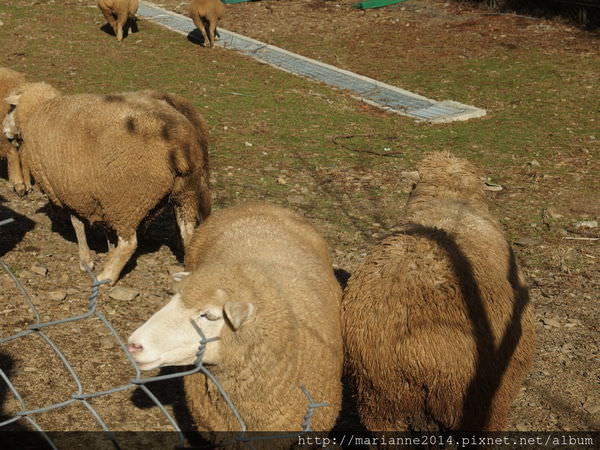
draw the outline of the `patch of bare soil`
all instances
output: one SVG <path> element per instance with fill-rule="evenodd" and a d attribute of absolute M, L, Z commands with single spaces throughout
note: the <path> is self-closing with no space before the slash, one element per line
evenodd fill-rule
<path fill-rule="evenodd" d="M 431 58 L 448 59 L 477 55 L 482 57 L 498 48 L 523 47 L 588 52 L 597 37 L 564 23 L 502 15 L 487 15 L 464 4 L 416 0 L 379 10 L 357 11 L 351 8 L 351 1 L 275 0 L 245 3 L 228 7 L 223 27 L 338 66 L 387 81 L 394 82 L 393 64 L 430 66 Z M 573 197 L 565 210 L 539 212 L 545 215 L 540 222 L 551 231 L 538 239 L 515 239 L 515 249 L 529 282 L 536 315 L 538 346 L 536 360 L 513 407 L 509 428 L 520 430 L 600 430 L 599 358 L 600 282 L 600 229 L 591 229 L 587 235 L 569 228 L 583 214 L 596 219 L 600 217 L 597 200 Z M 0 219 L 15 217 L 16 223 L 0 228 L 0 256 L 18 276 L 45 322 L 85 312 L 90 288 L 89 278 L 78 270 L 77 246 L 70 225 L 57 218 L 50 220 L 46 197 L 36 190 L 25 199 L 18 198 L 3 179 L 0 183 Z M 139 294 L 130 300 L 114 300 L 103 290 L 98 307 L 125 338 L 167 300 L 171 283 L 169 274 L 177 269 L 177 233 L 172 215 L 164 214 L 140 234 L 140 249 L 118 285 L 133 288 Z M 136 374 L 106 329 L 97 319 L 92 318 L 50 328 L 46 332 L 63 351 L 81 380 L 83 392 L 95 392 L 126 384 Z M 70 399 L 79 387 L 44 340 L 39 335 L 30 335 L 0 346 L 0 364 L 21 395 L 27 410 Z M 156 405 L 136 388 L 89 400 L 111 430 L 173 430 Z M 517 168 L 505 179 L 508 189 L 489 195 L 495 213 L 513 235 L 524 235 L 517 200 L 537 202 L 547 194 L 546 186 L 561 180 L 543 177 L 532 169 Z M 326 235 L 332 247 L 336 265 L 351 274 L 371 246 L 391 231 L 394 225 L 380 222 L 359 225 L 363 230 L 353 235 L 313 216 L 310 206 L 300 206 Z M 33 314 L 7 274 L 0 276 L 0 337 L 14 335 L 33 322 Z M 387 183 L 403 192 L 411 184 L 363 170 L 360 175 L 328 171 L 320 188 L 356 193 Z M 44 430 L 96 430 L 101 429 L 88 410 L 78 402 L 64 408 L 35 416 Z M 177 379 L 150 386 L 185 430 L 192 426 L 184 404 L 181 382 Z M 0 422 L 23 407 L 0 381 Z M 598 164 L 585 167 L 579 157 L 565 163 L 598 177 Z M 101 232 L 92 241 L 100 265 L 106 250 Z M 352 428 L 358 425 L 350 410 L 345 411 L 342 428 Z M 159 4 L 182 12 L 183 5 L 177 0 L 164 0 Z M 31 428 L 24 418 L 10 425 L 13 429 Z M 564 186 L 562 197 L 569 196 L 569 186 Z M 381 64 L 382 57 L 394 63 Z M 330 54 L 330 48 L 342 49 Z"/>

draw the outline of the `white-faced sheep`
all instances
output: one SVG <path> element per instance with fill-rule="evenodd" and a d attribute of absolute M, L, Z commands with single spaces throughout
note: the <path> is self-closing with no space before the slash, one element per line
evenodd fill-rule
<path fill-rule="evenodd" d="M 0 134 L 0 158 L 7 158 L 9 182 L 19 195 L 23 195 L 32 187 L 29 178 L 25 179 L 22 173 L 18 150 L 17 149 L 4 134 Z M 0 121 L 4 120 L 5 116 L 10 112 L 10 105 L 3 99 L 12 91 L 27 83 L 24 75 L 11 69 L 0 67 Z"/>
<path fill-rule="evenodd" d="M 198 350 L 199 336 L 191 323 L 192 319 L 208 338 L 218 336 L 219 340 L 207 344 L 203 359 L 229 396 L 250 430 L 300 430 L 309 402 L 299 386 L 304 385 L 316 401 L 330 403 L 329 407 L 315 409 L 311 425 L 314 430 L 328 430 L 333 427 L 340 408 L 343 350 L 340 323 L 340 288 L 333 273 L 327 244 L 309 223 L 291 211 L 268 204 L 253 203 L 231 207 L 214 214 L 196 230 L 185 257 L 186 277 L 175 287 L 176 295 L 129 337 L 129 350 L 142 370 L 149 370 L 160 366 L 192 364 Z M 187 402 L 198 429 L 208 431 L 237 431 L 240 426 L 213 384 L 202 373 L 184 377 Z"/>
<path fill-rule="evenodd" d="M 22 139 L 21 156 L 25 173 L 29 171 L 53 204 L 68 209 L 77 236 L 81 263 L 93 267 L 82 220 L 103 224 L 117 233 L 118 246 L 111 250 L 99 279 L 110 279 L 114 285 L 122 269 L 137 247 L 136 231 L 140 223 L 167 200 L 173 204 L 184 247 L 188 244 L 197 223 L 209 215 L 211 204 L 208 174 L 208 155 L 207 128 L 203 119 L 190 102 L 178 96 L 150 91 L 107 95 L 83 94 L 62 96 L 56 89 L 44 83 L 27 84 L 6 99 L 17 108 L 4 120 L 4 131 L 10 137 L 20 132 Z"/>
<path fill-rule="evenodd" d="M 407 208 L 407 221 L 400 226 L 400 231 L 373 249 L 359 268 L 350 277 L 342 302 L 342 318 L 348 373 L 355 386 L 360 417 L 364 425 L 372 431 L 411 430 L 501 430 L 505 428 L 509 409 L 529 368 L 534 352 L 534 325 L 527 287 L 517 267 L 513 253 L 499 225 L 489 212 L 482 183 L 476 168 L 467 161 L 442 153 L 433 153 L 421 162 L 419 168 L 420 179 L 410 196 Z"/>
<path fill-rule="evenodd" d="M 224 14 L 225 10 L 224 4 L 219 0 L 192 0 L 190 4 L 189 14 L 197 28 L 202 33 L 204 46 L 212 48 L 214 45 L 216 29 L 218 22 Z M 207 33 L 207 27 L 208 29 L 208 36 Z"/>
<path fill-rule="evenodd" d="M 138 8 L 138 0 L 98 0 L 97 5 L 102 12 L 105 18 L 114 31 L 118 41 L 121 42 L 123 38 L 123 34 L 129 24 L 130 29 L 137 30 L 137 20 L 136 15 Z"/>

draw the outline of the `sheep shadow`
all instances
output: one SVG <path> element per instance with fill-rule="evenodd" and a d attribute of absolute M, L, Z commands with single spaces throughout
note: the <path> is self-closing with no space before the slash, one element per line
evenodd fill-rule
<path fill-rule="evenodd" d="M 126 275 L 136 267 L 138 257 L 145 254 L 157 252 L 163 245 L 167 246 L 174 255 L 179 263 L 183 263 L 184 253 L 183 246 L 172 207 L 165 202 L 161 202 L 140 225 L 137 230 L 138 240 L 138 245 L 135 252 L 122 271 L 120 277 Z M 77 244 L 76 235 L 70 220 L 70 212 L 66 209 L 55 207 L 50 201 L 35 212 L 47 214 L 51 221 L 51 231 L 57 233 L 65 240 Z M 117 239 L 116 234 L 100 224 L 90 224 L 84 220 L 88 245 L 93 252 L 107 254 L 109 250 L 107 239 L 115 246 Z"/>
<path fill-rule="evenodd" d="M 195 431 L 195 425 L 191 414 L 185 401 L 185 393 L 183 383 L 183 377 L 177 377 L 166 380 L 156 381 L 148 386 L 161 404 L 165 405 L 171 405 L 176 421 L 192 448 L 212 448 L 211 444 L 201 436 L 199 432 Z M 130 398 L 132 403 L 138 408 L 143 409 L 147 409 L 157 407 L 156 403 L 140 388 L 136 388 L 132 393 Z M 165 367 L 161 368 L 158 376 L 168 375 L 188 370 L 194 366 L 187 366 L 185 367 Z"/>
<path fill-rule="evenodd" d="M 193 44 L 201 46 L 205 46 L 204 38 L 202 34 L 198 28 L 194 28 L 193 30 L 189 32 L 187 36 L 187 40 Z M 216 28 L 215 33 L 215 40 L 219 40 L 220 39 L 220 35 L 217 28 Z M 209 33 L 208 27 L 206 24 L 205 27 L 207 34 Z"/>
<path fill-rule="evenodd" d="M 123 39 L 125 39 L 131 34 L 139 32 L 138 24 L 137 23 L 137 19 L 132 19 L 128 19 L 123 28 Z M 112 27 L 107 23 L 99 27 L 99 30 L 116 38 L 116 34 Z"/>
<path fill-rule="evenodd" d="M 466 304 L 477 351 L 475 373 L 468 386 L 463 404 L 462 417 L 458 430 L 467 431 L 480 431 L 488 425 L 493 401 L 522 336 L 521 318 L 530 300 L 527 287 L 520 284 L 515 254 L 510 248 L 507 278 L 514 293 L 514 301 L 510 321 L 498 345 L 495 345 L 490 319 L 487 315 L 479 284 L 475 276 L 472 264 L 451 235 L 443 230 L 414 224 L 411 228 L 403 233 L 430 240 L 445 251 L 451 263 L 455 275 L 459 281 L 463 298 L 471 300 Z"/>
<path fill-rule="evenodd" d="M 0 256 L 1 256 L 14 249 L 16 246 L 23 238 L 27 232 L 32 230 L 35 226 L 35 222 L 25 216 L 18 213 L 2 205 L 6 200 L 4 197 L 0 196 L 0 221 L 7 219 L 13 219 L 13 222 L 4 225 L 0 227 Z"/>
<path fill-rule="evenodd" d="M 42 449 L 51 448 L 47 441 L 40 436 L 39 433 L 34 432 L 32 428 L 29 428 L 22 423 L 26 419 L 20 419 L 6 424 L 0 428 L 1 439 L 2 443 L 1 445 L 2 449 Z M 14 359 L 8 354 L 0 351 L 0 374 L 3 374 L 0 378 L 0 424 L 15 417 L 4 410 L 10 388 L 3 378 L 10 380 L 14 370 Z"/>

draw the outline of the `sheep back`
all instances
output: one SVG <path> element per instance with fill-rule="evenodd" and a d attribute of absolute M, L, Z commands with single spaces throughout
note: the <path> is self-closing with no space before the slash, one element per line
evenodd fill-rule
<path fill-rule="evenodd" d="M 165 102 L 142 95 L 106 95 L 81 94 L 54 98 L 46 102 L 28 117 L 22 127 L 23 145 L 22 153 L 31 168 L 32 174 L 53 203 L 70 209 L 92 222 L 106 222 L 121 236 L 129 238 L 144 217 L 168 195 L 177 196 L 175 185 L 176 179 L 201 174 L 206 151 L 200 147 L 196 131 L 188 120 Z M 178 163 L 185 160 L 186 164 Z"/>
<path fill-rule="evenodd" d="M 224 15 L 225 11 L 225 5 L 219 0 L 191 0 L 189 8 L 189 13 L 192 18 L 196 16 L 200 18 L 204 17 L 211 21 L 216 20 L 220 18 Z"/>
<path fill-rule="evenodd" d="M 502 430 L 505 426 L 509 408 L 531 363 L 534 349 L 534 325 L 526 284 L 517 266 L 514 255 L 499 226 L 489 214 L 476 189 L 482 189 L 476 171 L 468 165 L 457 164 L 453 157 L 436 155 L 420 166 L 421 179 L 409 201 L 409 219 L 399 226 L 399 231 L 372 250 L 350 279 L 342 302 L 342 318 L 348 370 L 357 392 L 361 421 L 371 430 Z M 432 158 L 441 158 L 443 171 L 428 164 Z M 445 183 L 438 178 L 448 177 L 447 167 L 460 167 Z"/>
<path fill-rule="evenodd" d="M 300 430 L 309 402 L 299 386 L 304 385 L 317 402 L 328 402 L 330 406 L 316 409 L 311 424 L 314 430 L 328 430 L 333 427 L 341 405 L 341 376 L 343 355 L 339 311 L 341 292 L 333 273 L 326 243 L 307 221 L 288 210 L 272 205 L 254 203 L 232 207 L 214 214 L 196 230 L 186 255 L 186 269 L 193 271 L 181 292 L 184 299 L 194 298 L 194 291 L 213 286 L 224 286 L 232 299 L 251 301 L 256 307 L 255 320 L 235 332 L 227 327 L 221 335 L 222 362 L 211 369 L 246 422 L 249 430 L 277 431 Z M 185 377 L 184 382 L 188 405 L 200 430 L 239 431 L 240 426 L 214 386 L 201 374 Z"/>

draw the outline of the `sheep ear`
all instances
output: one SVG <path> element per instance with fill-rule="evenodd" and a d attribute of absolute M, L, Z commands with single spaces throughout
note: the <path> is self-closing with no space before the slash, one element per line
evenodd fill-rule
<path fill-rule="evenodd" d="M 173 274 L 172 276 L 173 280 L 172 290 L 175 294 L 180 292 L 180 287 L 181 283 L 186 277 L 190 275 L 191 272 L 178 272 Z"/>
<path fill-rule="evenodd" d="M 252 303 L 232 301 L 229 301 L 224 304 L 224 312 L 227 318 L 231 324 L 234 330 L 238 330 L 242 325 L 245 322 L 251 317 L 253 313 L 255 308 Z"/>
<path fill-rule="evenodd" d="M 12 93 L 6 97 L 5 97 L 4 101 L 10 105 L 18 105 L 20 97 L 21 97 L 21 93 L 14 93 L 15 92 Z"/>
<path fill-rule="evenodd" d="M 185 278 L 190 275 L 191 272 L 187 271 L 182 271 L 184 272 L 179 272 L 175 273 L 172 275 L 173 279 L 176 283 L 180 282 Z"/>

